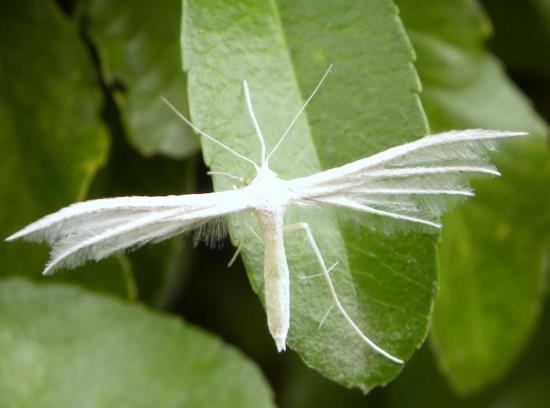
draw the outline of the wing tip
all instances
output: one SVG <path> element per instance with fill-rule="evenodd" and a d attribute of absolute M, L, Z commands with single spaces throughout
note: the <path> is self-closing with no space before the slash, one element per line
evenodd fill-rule
<path fill-rule="evenodd" d="M 4 239 L 5 242 L 10 242 L 23 237 L 28 234 L 27 233 L 26 228 L 23 229 L 18 231 L 9 236 Z"/>
<path fill-rule="evenodd" d="M 496 137 L 503 137 L 501 138 L 508 137 L 518 137 L 529 136 L 529 132 L 525 131 L 510 131 L 505 130 L 501 131 L 496 131 L 497 133 Z"/>
<path fill-rule="evenodd" d="M 40 241 L 45 240 L 43 235 L 40 234 L 40 232 L 47 229 L 37 221 L 37 222 L 32 223 L 21 229 L 17 231 L 11 235 L 5 238 L 4 241 L 9 242 L 22 238 L 29 241 Z"/>
<path fill-rule="evenodd" d="M 528 136 L 530 132 L 524 131 L 519 131 L 491 129 L 475 129 L 472 131 L 478 131 L 484 133 L 490 138 L 500 138 L 517 137 L 521 137 Z"/>
<path fill-rule="evenodd" d="M 438 133 L 429 136 L 440 136 L 446 134 L 453 134 L 459 136 L 477 136 L 477 138 L 484 138 L 491 139 L 500 138 L 517 137 L 521 137 L 530 135 L 529 131 L 520 131 L 508 130 L 492 129 L 475 128 L 471 129 L 460 129 L 450 130 L 446 132 Z"/>
<path fill-rule="evenodd" d="M 57 262 L 53 261 L 52 261 L 47 264 L 42 272 L 42 275 L 45 276 L 52 276 L 57 268 Z"/>

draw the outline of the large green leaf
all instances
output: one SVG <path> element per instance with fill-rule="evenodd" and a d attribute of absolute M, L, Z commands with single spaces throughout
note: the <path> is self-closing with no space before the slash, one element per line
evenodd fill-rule
<path fill-rule="evenodd" d="M 1 235 L 5 237 L 39 217 L 77 200 L 85 197 L 91 178 L 106 159 L 109 142 L 99 120 L 101 100 L 92 63 L 74 25 L 68 21 L 51 1 L 18 0 L 0 2 L 0 47 L 2 54 L 0 61 L 0 76 L 2 83 L 0 90 L 0 144 L 2 151 L 0 166 L 0 215 Z M 39 277 L 46 258 L 46 247 L 36 247 L 20 242 L 8 243 L 0 242 L 0 257 L 3 275 L 22 274 Z M 100 266 L 87 267 L 91 275 L 85 278 L 89 286 L 112 292 L 126 294 L 131 283 L 130 276 L 120 262 L 113 260 Z M 78 279 L 75 273 L 70 279 Z"/>
<path fill-rule="evenodd" d="M 254 106 L 269 147 L 273 146 L 329 64 L 334 63 L 333 73 L 270 162 L 271 167 L 284 179 L 307 174 L 357 159 L 422 135 L 426 132 L 425 119 L 417 95 L 419 85 L 412 63 L 412 52 L 393 4 L 389 1 L 250 1 L 225 2 L 210 1 L 184 2 L 184 61 L 188 73 L 191 116 L 195 124 L 248 157 L 258 160 L 260 149 L 245 107 L 241 81 L 246 78 L 250 85 Z M 375 235 L 358 226 L 340 225 L 331 217 L 312 210 L 291 209 L 286 222 L 309 221 L 328 264 L 340 261 L 332 276 L 341 300 L 360 327 L 377 342 L 397 356 L 408 359 L 426 335 L 435 283 L 433 237 L 419 234 L 388 236 Z M 341 315 L 334 311 L 321 329 L 319 323 L 332 303 L 323 279 L 300 280 L 300 276 L 319 273 L 318 262 L 300 232 L 284 238 L 291 274 L 291 326 L 288 343 L 308 364 L 332 379 L 348 386 L 358 386 L 364 389 L 389 382 L 402 368 L 373 352 L 350 328 Z M 259 229 L 255 218 L 250 214 L 232 219 L 230 229 L 234 243 L 243 243 L 245 261 L 253 287 L 262 298 L 263 274 L 263 247 L 247 226 Z M 249 177 L 253 175 L 253 167 L 203 140 L 205 160 L 212 169 Z M 216 190 L 231 188 L 231 180 L 218 176 L 215 181 Z"/>
<path fill-rule="evenodd" d="M 258 369 L 238 352 L 212 336 L 179 320 L 156 314 L 139 306 L 128 304 L 65 285 L 37 285 L 13 278 L 0 284 L 0 386 L 0 405 L 8 407 L 197 407 L 201 406 L 226 407 L 272 407 L 270 390 Z"/>
<path fill-rule="evenodd" d="M 439 2 L 399 0 L 404 21 L 418 54 L 417 66 L 425 89 L 422 96 L 433 131 L 474 127 L 528 130 L 533 137 L 502 146 L 494 160 L 503 175 L 499 179 L 476 183 L 477 197 L 444 218 L 444 229 L 440 253 L 441 285 L 434 316 L 433 341 L 439 360 L 454 387 L 463 392 L 473 391 L 503 376 L 518 357 L 531 333 L 539 313 L 543 284 L 543 260 L 550 230 L 550 160 L 544 138 L 547 128 L 524 97 L 507 78 L 498 62 L 482 47 L 490 26 L 476 3 L 468 0 Z"/>
<path fill-rule="evenodd" d="M 124 120 L 129 139 L 142 154 L 147 155 L 158 153 L 172 157 L 185 157 L 195 152 L 198 148 L 198 139 L 191 130 L 181 125 L 178 119 L 162 102 L 160 96 L 163 95 L 178 105 L 182 110 L 187 111 L 186 86 L 185 74 L 181 71 L 180 40 L 180 20 L 181 0 L 156 0 L 153 7 L 148 0 L 87 0 L 84 7 L 88 32 L 98 52 L 104 79 L 109 87 L 114 87 L 121 114 Z"/>

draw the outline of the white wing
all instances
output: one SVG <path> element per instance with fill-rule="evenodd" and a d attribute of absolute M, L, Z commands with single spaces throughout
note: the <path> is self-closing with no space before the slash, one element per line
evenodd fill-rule
<path fill-rule="evenodd" d="M 52 247 L 51 258 L 43 273 L 50 274 L 62 267 L 73 268 L 90 259 L 99 260 L 113 254 L 151 242 L 158 242 L 195 228 L 218 217 L 246 209 L 246 202 L 240 198 L 240 189 L 216 193 L 158 197 L 123 197 L 88 201 L 71 205 L 39 220 L 7 238 L 8 241 L 21 238 L 33 241 L 47 241 Z"/>
<path fill-rule="evenodd" d="M 300 198 L 301 204 L 327 204 L 359 211 L 386 218 L 406 222 L 389 224 L 390 229 L 421 225 L 437 229 L 441 226 L 438 222 L 439 215 L 462 200 L 473 195 L 473 191 L 469 187 L 469 179 L 476 177 L 497 176 L 501 174 L 490 164 L 488 152 L 495 149 L 496 142 L 500 139 L 526 135 L 526 132 L 518 132 L 472 129 L 474 130 L 454 131 L 427 136 L 421 139 L 394 147 L 369 157 L 342 166 L 290 181 L 291 187 Z M 374 223 L 370 226 L 374 228 L 380 227 L 380 223 Z"/>

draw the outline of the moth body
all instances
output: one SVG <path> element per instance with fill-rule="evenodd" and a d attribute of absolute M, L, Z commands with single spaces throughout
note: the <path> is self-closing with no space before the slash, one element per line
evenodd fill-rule
<path fill-rule="evenodd" d="M 275 341 L 278 351 L 284 351 L 286 347 L 286 340 L 290 322 L 290 289 L 289 272 L 284 245 L 284 220 L 287 208 L 293 199 L 292 194 L 287 181 L 281 179 L 271 170 L 266 165 L 258 168 L 256 177 L 246 188 L 253 204 L 253 210 L 259 221 L 263 232 L 264 248 L 264 287 L 265 305 L 269 331 Z"/>
<path fill-rule="evenodd" d="M 270 212 L 255 211 L 260 222 L 263 233 L 264 245 L 264 288 L 265 304 L 268 326 L 270 333 L 276 344 L 278 352 L 286 350 L 286 339 L 290 323 L 290 289 L 289 272 L 284 245 L 284 220 L 285 210 L 281 209 Z"/>

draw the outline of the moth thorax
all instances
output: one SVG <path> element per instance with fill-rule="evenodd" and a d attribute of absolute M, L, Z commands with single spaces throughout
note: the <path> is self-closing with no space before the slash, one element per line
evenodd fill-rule
<path fill-rule="evenodd" d="M 271 170 L 267 168 L 259 168 L 257 175 L 248 187 L 250 192 L 254 197 L 255 206 L 258 211 L 271 213 L 278 212 L 285 212 L 291 200 L 291 192 L 286 181 L 281 179 Z"/>

